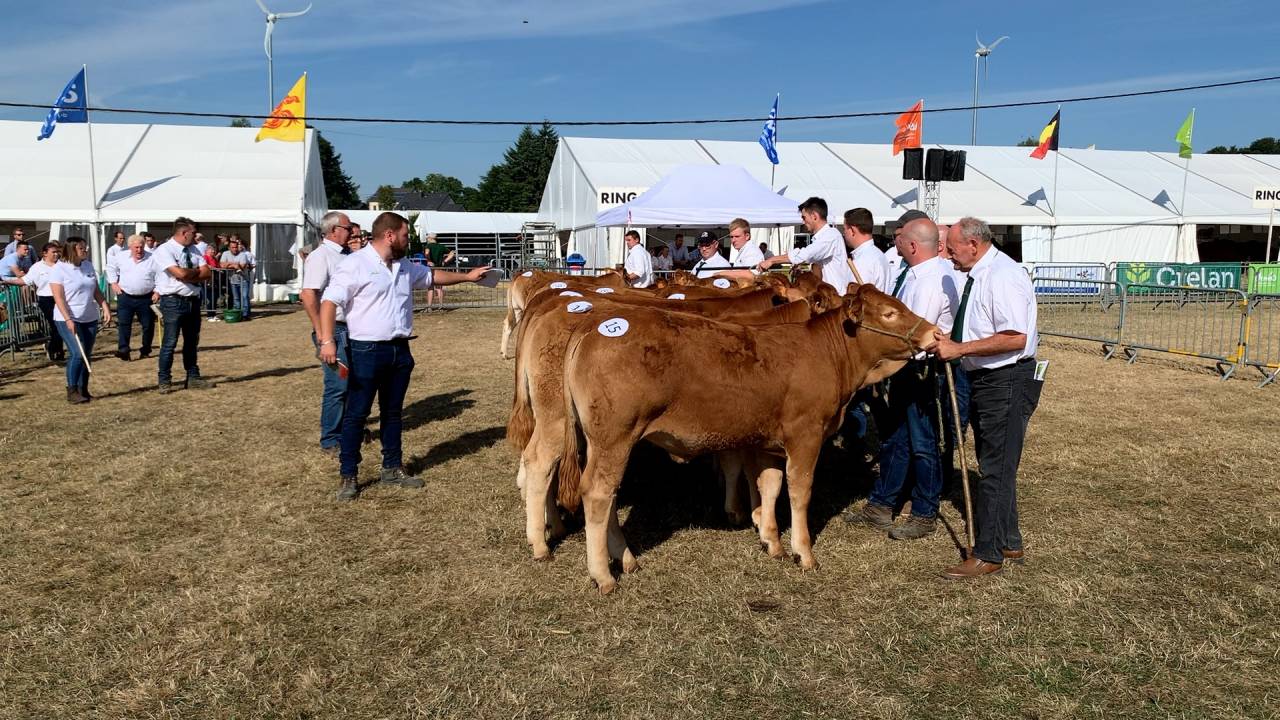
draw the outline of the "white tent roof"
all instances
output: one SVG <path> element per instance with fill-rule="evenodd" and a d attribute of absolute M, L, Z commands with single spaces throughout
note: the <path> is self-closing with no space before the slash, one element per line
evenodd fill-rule
<path fill-rule="evenodd" d="M 630 202 L 603 211 L 597 216 L 596 224 L 600 226 L 629 225 L 643 227 L 715 227 L 727 225 L 736 218 L 743 218 L 754 225 L 795 225 L 801 221 L 795 202 L 779 195 L 751 177 L 744 168 L 734 165 L 679 165 L 649 189 Z"/>
<path fill-rule="evenodd" d="M 425 237 L 428 233 L 465 235 L 469 234 L 482 235 L 512 235 L 520 233 L 525 222 L 537 222 L 537 213 L 500 213 L 425 211 L 418 216 L 416 223 L 420 236 Z"/>
<path fill-rule="evenodd" d="M 33 221 L 170 222 L 181 214 L 208 223 L 303 224 L 303 209 L 317 223 L 326 203 L 318 152 L 313 133 L 308 131 L 304 163 L 303 143 L 254 142 L 255 128 L 93 123 L 92 127 L 94 182 L 91 186 L 88 125 L 81 124 L 59 125 L 51 138 L 37 142 L 40 122 L 0 121 L 0 155 L 5 161 L 0 176 L 0 217 Z M 101 202 L 96 219 L 94 211 L 94 187 Z"/>

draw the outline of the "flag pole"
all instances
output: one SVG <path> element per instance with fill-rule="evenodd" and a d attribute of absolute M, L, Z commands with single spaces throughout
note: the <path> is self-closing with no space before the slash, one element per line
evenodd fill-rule
<path fill-rule="evenodd" d="M 1061 153 L 1061 149 L 1055 149 L 1055 158 L 1053 179 L 1052 212 L 1052 222 L 1049 246 L 1049 261 L 1053 262 L 1053 251 L 1056 238 L 1057 216 L 1058 207 L 1057 202 L 1058 176 L 1059 160 Z M 1057 113 L 1058 121 L 1057 127 L 1054 128 L 1054 132 L 1059 135 L 1059 139 L 1058 143 L 1060 148 L 1061 141 L 1060 134 L 1061 120 L 1060 113 L 1061 107 L 1059 104 Z"/>
<path fill-rule="evenodd" d="M 775 163 L 771 163 L 771 191 L 773 191 L 775 185 L 776 165 Z M 778 123 L 775 115 L 774 124 L 774 145 L 776 150 L 776 146 L 778 138 Z M 780 93 L 776 94 L 775 109 L 780 105 Z"/>
<path fill-rule="evenodd" d="M 87 108 L 89 104 L 88 97 L 88 87 L 87 64 L 81 66 L 84 74 L 84 85 L 83 89 L 86 108 L 85 115 L 87 130 L 90 173 L 89 177 L 91 189 L 93 209 L 93 215 L 91 221 L 92 235 L 95 246 L 99 243 L 99 232 L 98 228 L 99 212 L 99 198 L 96 189 L 96 170 L 95 165 L 91 116 Z M 105 272 L 105 257 L 103 260 Z"/>

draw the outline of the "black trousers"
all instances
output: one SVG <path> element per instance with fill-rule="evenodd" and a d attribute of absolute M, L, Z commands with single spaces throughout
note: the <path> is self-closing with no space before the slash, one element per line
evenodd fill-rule
<path fill-rule="evenodd" d="M 137 319 L 141 326 L 141 353 L 148 354 L 152 351 L 152 346 L 155 323 L 155 317 L 151 309 L 151 295 L 136 295 L 122 294 L 117 297 L 117 339 L 118 351 L 128 352 L 130 348 L 133 320 Z"/>
<path fill-rule="evenodd" d="M 1042 383 L 1034 379 L 1035 361 L 1028 359 L 996 369 L 970 371 L 971 391 L 970 419 L 972 423 L 980 474 L 974 497 L 976 558 L 995 563 L 1003 562 L 1003 549 L 1022 550 L 1023 544 L 1018 521 L 1016 478 L 1029 421 L 1039 402 Z"/>
<path fill-rule="evenodd" d="M 58 331 L 56 322 L 53 317 L 53 311 L 55 307 L 55 299 L 51 296 L 37 296 L 37 303 L 49 329 L 49 339 L 46 344 L 46 352 L 51 359 L 56 359 L 65 355 L 64 344 L 61 335 Z"/>

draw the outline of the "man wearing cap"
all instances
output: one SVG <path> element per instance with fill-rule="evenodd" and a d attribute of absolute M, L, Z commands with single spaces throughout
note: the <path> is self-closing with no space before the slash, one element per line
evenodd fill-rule
<path fill-rule="evenodd" d="M 938 443 L 940 421 L 936 364 L 921 353 L 886 381 L 887 391 L 876 415 L 881 441 L 879 460 L 880 472 L 858 520 L 879 530 L 887 530 L 891 540 L 910 540 L 926 537 L 935 531 L 943 481 Z M 958 303 L 958 289 L 938 255 L 939 238 L 935 224 L 926 218 L 909 221 L 897 236 L 896 244 L 906 266 L 895 280 L 891 293 L 913 312 L 948 334 L 952 325 L 953 309 Z M 895 528 L 893 524 L 894 510 L 901 501 L 909 480 L 913 481 L 910 491 L 911 513 L 906 522 Z"/>
<path fill-rule="evenodd" d="M 832 286 L 842 297 L 846 292 L 849 284 L 856 282 L 848 263 L 844 242 L 840 234 L 827 223 L 827 203 L 823 198 L 811 197 L 798 207 L 804 225 L 811 234 L 810 243 L 802 248 L 795 248 L 784 254 L 780 254 L 764 260 L 757 265 L 757 269 L 763 272 L 773 266 L 782 263 L 798 264 L 808 262 L 826 283 Z"/>
<path fill-rule="evenodd" d="M 343 311 L 347 323 L 349 366 L 339 454 L 341 482 L 337 500 L 354 500 L 359 491 L 357 479 L 364 428 L 376 394 L 380 412 L 380 436 L 382 447 L 380 482 L 408 488 L 421 488 L 424 482 L 403 469 L 401 439 L 403 403 L 414 364 L 409 346 L 413 317 L 413 291 L 480 280 L 489 269 L 486 265 L 463 274 L 407 262 L 409 224 L 403 216 L 387 211 L 375 218 L 370 244 L 344 258 L 330 278 L 320 306 L 318 336 L 320 360 L 331 367 L 339 361 L 334 335 L 339 310 Z"/>
<path fill-rule="evenodd" d="M 628 282 L 632 288 L 647 288 L 653 284 L 653 273 L 652 258 L 642 244 L 638 230 L 627 230 L 624 239 L 627 249 L 624 267 Z"/>
<path fill-rule="evenodd" d="M 703 231 L 696 240 L 699 258 L 690 271 L 698 278 L 708 278 L 718 274 L 716 270 L 730 267 L 729 263 L 719 252 L 719 238 L 713 231 Z"/>
<path fill-rule="evenodd" d="M 1018 522 L 1016 478 L 1027 426 L 1040 398 L 1042 381 L 1037 379 L 1035 356 L 1038 345 L 1036 296 L 1029 278 L 1019 265 L 993 245 L 993 235 L 986 222 L 967 216 L 951 227 L 947 240 L 956 269 L 970 273 L 960 297 L 951 333 L 936 331 L 933 350 L 943 362 L 959 358 L 971 384 L 970 410 L 981 476 L 974 497 L 976 545 L 965 561 L 942 572 L 946 579 L 970 579 L 1001 571 L 1004 561 L 1021 562 L 1024 548 Z"/>
<path fill-rule="evenodd" d="M 843 234 L 846 245 L 850 250 L 850 258 L 858 272 L 861 282 L 865 284 L 871 284 L 883 292 L 889 293 L 891 289 L 891 280 L 889 264 L 884 254 L 875 245 L 872 233 L 874 223 L 872 213 L 864 208 L 855 208 L 844 213 Z"/>

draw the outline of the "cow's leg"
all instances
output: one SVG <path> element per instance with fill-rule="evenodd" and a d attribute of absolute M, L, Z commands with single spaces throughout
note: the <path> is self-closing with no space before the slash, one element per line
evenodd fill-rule
<path fill-rule="evenodd" d="M 791 547 L 801 567 L 806 570 L 815 569 L 817 565 L 813 555 L 808 523 L 808 507 L 811 497 L 814 470 L 816 465 L 818 448 L 789 448 L 787 459 L 787 484 L 791 508 Z"/>
<path fill-rule="evenodd" d="M 760 464 L 755 475 L 759 491 L 760 501 L 758 517 L 754 517 L 758 528 L 761 542 L 770 557 L 780 558 L 784 555 L 776 517 L 776 503 L 782 487 L 783 475 L 781 468 Z"/>
<path fill-rule="evenodd" d="M 770 463 L 770 457 L 764 453 L 757 451 L 744 454 L 745 483 L 748 490 L 750 516 L 753 523 L 758 527 L 760 516 L 761 499 L 759 489 L 758 478 L 763 469 Z"/>
<path fill-rule="evenodd" d="M 522 452 L 517 474 L 516 484 L 521 493 L 521 497 L 522 501 L 527 501 L 527 496 L 525 483 L 526 471 L 526 466 L 523 454 Z"/>
<path fill-rule="evenodd" d="M 608 538 L 611 512 L 626 464 L 626 453 L 608 454 L 597 451 L 598 444 L 592 443 L 588 446 L 587 461 L 581 480 L 585 528 L 588 572 L 602 594 L 608 594 L 617 587 L 611 571 Z"/>
<path fill-rule="evenodd" d="M 617 499 L 615 494 L 609 514 L 608 542 L 610 558 L 620 562 L 623 572 L 628 574 L 638 571 L 641 567 L 627 545 L 619 524 L 617 508 Z"/>
<path fill-rule="evenodd" d="M 724 512 L 731 524 L 742 525 L 746 523 L 746 516 L 741 510 L 740 484 L 743 467 L 743 453 L 739 451 L 728 451 L 717 454 L 721 476 L 724 483 Z"/>
<path fill-rule="evenodd" d="M 551 480 L 562 445 L 561 432 L 554 432 L 561 427 L 549 423 L 539 423 L 521 457 L 521 471 L 525 478 L 523 491 L 526 514 L 526 537 L 532 549 L 534 560 L 543 561 L 552 559 L 546 539 L 546 526 L 549 515 L 554 512 L 557 522 L 559 518 L 554 499 L 550 495 Z"/>

